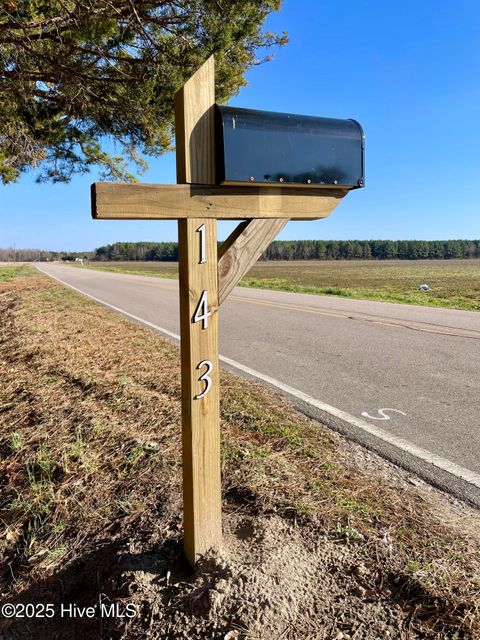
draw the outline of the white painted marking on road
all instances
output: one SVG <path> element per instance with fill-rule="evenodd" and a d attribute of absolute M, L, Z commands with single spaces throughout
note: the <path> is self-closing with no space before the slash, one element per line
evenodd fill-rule
<path fill-rule="evenodd" d="M 271 377 L 224 356 L 220 355 L 219 359 L 226 364 L 253 377 L 257 378 L 295 398 L 326 413 L 358 428 L 397 448 L 470 484 L 480 489 L 480 475 L 462 467 L 451 461 L 413 444 L 408 441 L 391 434 L 376 426 L 332 406 L 322 402 L 305 393 Z M 35 265 L 39 271 L 81 294 L 86 296 L 101 304 L 157 331 L 177 341 L 181 340 L 179 335 L 117 307 L 81 290 L 57 277 L 44 271 Z"/>
<path fill-rule="evenodd" d="M 401 414 L 405 416 L 407 415 L 406 413 L 400 410 L 389 408 L 382 408 L 384 409 L 379 409 L 378 412 L 379 413 L 381 417 L 376 416 L 372 416 L 366 412 L 362 412 L 361 415 L 366 418 L 373 420 L 389 420 L 392 418 L 384 412 L 388 411 L 395 412 Z"/>

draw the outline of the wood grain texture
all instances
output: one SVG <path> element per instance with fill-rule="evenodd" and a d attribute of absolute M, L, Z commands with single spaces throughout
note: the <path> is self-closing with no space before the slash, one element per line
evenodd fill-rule
<path fill-rule="evenodd" d="M 216 219 L 188 219 L 188 198 L 175 202 L 180 208 L 173 217 L 179 218 L 179 272 L 181 351 L 184 527 L 184 551 L 193 568 L 199 557 L 221 541 L 220 411 L 219 404 L 218 320 L 218 291 Z M 212 56 L 193 76 L 176 96 L 177 180 L 184 183 L 196 182 L 210 184 L 215 182 L 213 124 L 214 84 L 214 62 Z M 207 295 L 208 310 L 211 314 L 206 325 L 193 319 L 203 292 Z M 210 391 L 203 398 L 195 398 L 205 390 L 205 382 L 199 379 L 206 370 L 205 366 L 198 368 L 200 363 L 207 360 L 212 364 Z M 200 229 L 203 225 L 205 256 L 201 255 Z M 177 185 L 177 192 L 189 193 L 190 187 Z"/>
<path fill-rule="evenodd" d="M 328 217 L 348 191 L 339 189 L 321 188 L 315 190 L 307 188 L 273 188 L 248 186 L 243 187 L 199 185 L 170 185 L 107 183 L 95 183 L 92 188 L 93 217 L 97 219 L 167 219 L 200 218 L 235 219 L 261 218 L 316 219 Z"/>
<path fill-rule="evenodd" d="M 223 256 L 239 237 L 247 228 L 251 221 L 247 219 L 239 223 L 228 237 L 221 244 L 218 249 L 218 260 L 220 261 Z"/>
<path fill-rule="evenodd" d="M 249 220 L 247 225 L 241 228 L 240 233 L 233 232 L 233 242 L 229 237 L 226 241 L 229 247 L 222 253 L 218 263 L 218 301 L 220 306 L 238 282 L 255 263 L 287 223 L 287 219 L 257 219 Z"/>
<path fill-rule="evenodd" d="M 179 261 L 182 393 L 182 424 L 184 496 L 184 546 L 187 559 L 193 567 L 200 556 L 218 544 L 221 538 L 220 430 L 219 405 L 218 320 L 217 243 L 215 220 L 179 220 Z M 192 322 L 196 307 L 203 291 L 208 291 L 208 306 L 212 315 L 208 318 L 208 327 L 204 329 L 201 322 Z M 206 368 L 198 370 L 196 365 L 205 360 L 209 360 L 214 365 L 210 376 L 212 381 L 210 392 L 200 400 L 194 397 L 204 391 L 205 383 L 198 380 Z M 205 224 L 206 240 L 206 264 L 199 264 L 199 234 L 197 230 L 201 224 Z"/>
<path fill-rule="evenodd" d="M 177 178 L 177 183 L 215 184 L 215 149 L 214 126 L 215 80 L 215 67 L 212 55 L 195 73 L 177 93 L 175 97 L 175 115 Z"/>

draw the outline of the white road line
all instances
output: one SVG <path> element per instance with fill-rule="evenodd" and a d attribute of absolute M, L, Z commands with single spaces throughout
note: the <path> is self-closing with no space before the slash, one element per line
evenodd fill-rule
<path fill-rule="evenodd" d="M 257 378 L 311 406 L 352 425 L 403 451 L 416 457 L 423 461 L 451 474 L 480 489 L 480 475 L 475 473 L 429 451 L 416 446 L 408 441 L 391 434 L 382 429 L 337 408 L 322 402 L 305 393 L 267 375 L 253 369 L 227 357 L 220 355 L 219 359 L 226 364 L 253 377 Z M 134 315 L 127 311 L 104 301 L 79 289 L 55 276 L 44 271 L 35 265 L 38 270 L 68 287 L 107 307 L 151 328 L 177 341 L 181 340 L 180 336 L 151 322 Z"/>

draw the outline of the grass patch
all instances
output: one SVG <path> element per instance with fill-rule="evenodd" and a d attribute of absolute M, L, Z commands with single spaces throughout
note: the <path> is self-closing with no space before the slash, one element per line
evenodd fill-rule
<path fill-rule="evenodd" d="M 0 264 L 0 282 L 6 282 L 14 279 L 20 276 L 28 276 L 35 275 L 36 271 L 34 268 L 28 265 L 20 264 L 11 265 Z"/>
<path fill-rule="evenodd" d="M 240 286 L 319 295 L 330 295 L 349 298 L 468 310 L 480 310 L 480 259 L 466 260 L 366 261 L 306 261 L 276 262 L 270 261 L 258 262 L 241 282 Z M 86 267 L 111 272 L 171 278 L 179 277 L 177 263 L 155 262 L 132 262 L 104 263 L 91 263 Z M 430 286 L 430 291 L 419 291 L 417 287 L 425 282 Z"/>
<path fill-rule="evenodd" d="M 177 558 L 181 531 L 181 471 L 180 362 L 178 348 L 143 327 L 137 326 L 47 279 L 38 277 L 5 281 L 0 287 L 0 365 L 3 369 L 0 402 L 0 553 L 7 571 L 0 574 L 0 588 L 7 597 L 33 597 L 38 582 L 48 592 L 67 582 L 68 567 L 74 577 L 92 563 L 91 582 L 104 592 L 103 580 L 120 564 L 115 541 L 135 550 L 140 541 L 157 556 Z M 480 630 L 477 605 L 480 600 L 478 517 L 469 511 L 453 516 L 447 501 L 439 508 L 426 493 L 401 481 L 364 469 L 343 439 L 302 415 L 274 393 L 224 372 L 222 376 L 222 484 L 225 514 L 253 518 L 280 517 L 305 536 L 326 537 L 333 544 L 355 549 L 362 566 L 369 567 L 371 598 L 408 609 L 411 637 L 448 638 L 458 631 L 460 637 L 473 639 Z M 123 598 L 134 597 L 118 585 L 128 584 L 136 570 L 118 577 L 112 594 Z M 140 638 L 150 617 L 134 622 L 123 638 Z M 179 581 L 170 599 L 174 608 L 183 582 Z M 195 603 L 201 603 L 205 588 L 191 597 Z M 155 581 L 170 580 L 155 569 Z M 300 629 L 292 638 L 307 638 Z M 147 598 L 148 590 L 137 598 Z"/>
<path fill-rule="evenodd" d="M 174 279 L 178 279 L 178 267 L 177 263 L 159 262 L 120 262 L 116 263 L 94 262 L 88 262 L 83 265 L 75 264 L 69 265 L 81 268 L 87 268 L 112 273 L 128 273 L 133 275 L 148 276 L 154 276 L 163 278 Z"/>

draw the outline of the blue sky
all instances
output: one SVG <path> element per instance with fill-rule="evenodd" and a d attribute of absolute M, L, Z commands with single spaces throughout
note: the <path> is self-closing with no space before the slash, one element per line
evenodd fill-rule
<path fill-rule="evenodd" d="M 345 0 L 336 3 L 323 0 L 285 0 L 282 11 L 269 17 L 267 27 L 272 30 L 289 31 L 290 43 L 275 53 L 275 61 L 250 70 L 247 85 L 231 102 L 237 106 L 322 116 L 358 119 L 366 132 L 366 188 L 352 192 L 327 220 L 289 223 L 279 237 L 283 239 L 368 239 L 372 238 L 419 239 L 480 238 L 480 37 L 480 3 L 476 0 L 421 0 L 392 3 L 381 0 Z M 176 223 L 167 221 L 91 221 L 89 185 L 97 178 L 96 174 L 74 179 L 69 185 L 36 185 L 33 175 L 24 176 L 18 184 L 0 187 L 0 246 L 35 247 L 56 250 L 87 250 L 116 241 L 152 240 L 157 241 L 176 240 Z M 175 163 L 173 154 L 151 161 L 151 168 L 142 181 L 164 183 L 175 182 Z M 219 236 L 224 238 L 232 226 L 221 222 Z"/>

